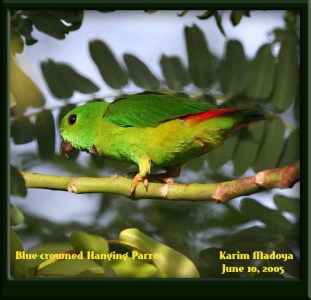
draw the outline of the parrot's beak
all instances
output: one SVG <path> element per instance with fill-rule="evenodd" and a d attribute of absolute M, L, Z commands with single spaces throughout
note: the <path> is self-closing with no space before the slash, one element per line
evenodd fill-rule
<path fill-rule="evenodd" d="M 67 153 L 75 149 L 71 144 L 70 142 L 67 142 L 62 139 L 61 142 L 61 151 L 66 158 L 68 158 L 68 154 Z"/>

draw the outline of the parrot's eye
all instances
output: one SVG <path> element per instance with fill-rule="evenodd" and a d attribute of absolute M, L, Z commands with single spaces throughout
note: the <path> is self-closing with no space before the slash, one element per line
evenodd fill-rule
<path fill-rule="evenodd" d="M 76 114 L 73 114 L 69 116 L 68 119 L 68 124 L 71 125 L 75 124 L 77 118 Z"/>

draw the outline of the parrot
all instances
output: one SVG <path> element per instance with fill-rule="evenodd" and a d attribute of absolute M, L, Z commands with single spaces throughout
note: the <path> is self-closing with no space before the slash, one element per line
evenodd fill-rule
<path fill-rule="evenodd" d="M 129 192 L 129 196 L 133 195 L 139 183 L 142 183 L 147 192 L 150 177 L 154 176 L 158 181 L 169 184 L 174 184 L 173 178 L 179 177 L 181 168 L 185 163 L 214 149 L 223 143 L 234 132 L 255 122 L 265 119 L 265 115 L 261 110 L 257 109 L 223 108 L 206 102 L 195 101 L 191 99 L 168 94 L 153 92 L 143 92 L 137 94 L 127 95 L 109 103 L 104 101 L 90 102 L 76 107 L 65 115 L 60 122 L 61 150 L 66 157 L 70 151 L 76 149 L 99 155 L 106 159 L 122 161 L 138 166 L 138 171 L 132 180 Z M 165 173 L 151 174 L 151 167 L 157 167 L 165 171 Z"/>

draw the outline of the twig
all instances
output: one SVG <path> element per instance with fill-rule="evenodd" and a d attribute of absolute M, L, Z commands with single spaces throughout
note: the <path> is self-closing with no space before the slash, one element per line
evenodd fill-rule
<path fill-rule="evenodd" d="M 211 201 L 224 203 L 234 198 L 259 192 L 266 189 L 279 188 L 284 189 L 289 188 L 300 179 L 300 165 L 298 161 L 295 164 L 279 168 L 262 171 L 252 176 L 226 182 L 209 184 L 181 184 L 175 183 L 172 185 L 149 182 L 148 191 L 145 191 L 143 184 L 139 184 L 136 189 L 135 194 L 132 198 L 133 200 L 144 199 L 162 199 L 180 201 Z M 79 177 L 69 177 L 49 175 L 32 173 L 21 171 L 26 183 L 26 188 L 38 188 L 56 190 L 63 190 L 78 194 L 85 193 L 108 193 L 122 195 L 128 197 L 130 187 L 131 183 L 131 179 L 119 176 L 114 176 L 103 178 Z"/>

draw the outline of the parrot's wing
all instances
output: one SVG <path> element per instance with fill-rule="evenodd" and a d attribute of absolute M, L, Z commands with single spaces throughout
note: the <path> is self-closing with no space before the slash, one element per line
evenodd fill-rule
<path fill-rule="evenodd" d="M 217 106 L 202 102 L 197 102 L 183 98 L 159 93 L 141 93 L 119 99 L 109 105 L 105 113 L 104 118 L 120 126 L 131 127 L 146 127 L 150 126 L 153 127 L 158 125 L 159 123 L 188 115 L 200 113 L 217 108 Z"/>

